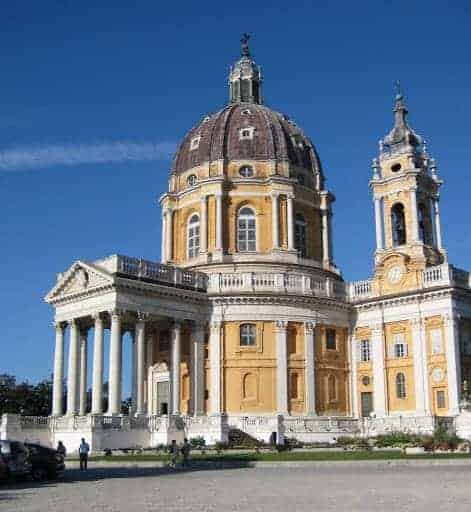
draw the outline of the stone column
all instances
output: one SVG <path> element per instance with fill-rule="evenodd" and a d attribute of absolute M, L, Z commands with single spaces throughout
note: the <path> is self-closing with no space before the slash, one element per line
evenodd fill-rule
<path fill-rule="evenodd" d="M 79 413 L 82 417 L 86 414 L 87 400 L 87 360 L 88 338 L 88 330 L 85 329 L 80 332 L 80 382 L 79 405 Z"/>
<path fill-rule="evenodd" d="M 377 250 L 382 250 L 384 247 L 383 234 L 382 217 L 381 198 L 375 197 L 374 200 L 375 217 L 376 237 L 376 246 Z"/>
<path fill-rule="evenodd" d="M 165 233 L 165 247 L 166 257 L 165 262 L 167 263 L 172 260 L 173 256 L 173 211 L 170 207 L 166 210 Z"/>
<path fill-rule="evenodd" d="M 351 401 L 351 414 L 354 418 L 359 416 L 358 403 L 358 378 L 357 371 L 358 363 L 359 359 L 358 354 L 359 347 L 355 337 L 354 329 L 350 327 L 348 336 L 349 348 L 349 358 L 351 371 L 350 374 L 350 379 Z"/>
<path fill-rule="evenodd" d="M 64 333 L 65 325 L 61 322 L 57 322 L 55 325 L 55 341 L 54 364 L 53 387 L 53 393 L 52 416 L 61 416 L 63 412 L 64 376 Z"/>
<path fill-rule="evenodd" d="M 79 343 L 79 330 L 76 319 L 69 322 L 70 330 L 69 355 L 68 361 L 67 392 L 67 415 L 76 415 L 78 411 L 77 395 L 78 383 L 78 365 Z"/>
<path fill-rule="evenodd" d="M 191 339 L 191 361 L 190 365 L 191 377 L 191 411 L 194 416 L 203 415 L 204 413 L 204 395 L 205 391 L 204 382 L 204 351 L 205 331 L 203 323 L 196 323 L 193 328 Z"/>
<path fill-rule="evenodd" d="M 422 416 L 426 415 L 426 400 L 427 396 L 426 381 L 427 380 L 426 365 L 424 374 L 424 361 L 427 361 L 427 357 L 425 347 L 425 340 L 422 335 L 423 327 L 423 322 L 421 318 L 411 318 L 413 351 L 414 373 L 415 390 L 416 412 L 417 416 Z"/>
<path fill-rule="evenodd" d="M 151 372 L 150 368 L 153 366 L 154 356 L 154 345 L 158 340 L 158 331 L 153 331 L 153 333 L 148 337 L 147 342 L 147 352 L 146 357 L 147 371 L 146 375 L 147 381 L 147 413 L 149 416 L 152 415 L 153 410 L 153 406 L 152 399 L 154 391 L 152 388 Z"/>
<path fill-rule="evenodd" d="M 384 337 L 382 324 L 375 324 L 371 329 L 372 354 L 373 364 L 374 386 L 374 411 L 377 417 L 384 417 L 386 414 L 386 393 L 385 372 L 384 349 Z"/>
<path fill-rule="evenodd" d="M 136 371 L 137 385 L 136 416 L 142 415 L 145 413 L 144 406 L 144 389 L 145 367 L 145 322 L 146 314 L 139 314 L 135 332 L 137 360 Z"/>
<path fill-rule="evenodd" d="M 211 324 L 210 338 L 209 342 L 210 358 L 210 411 L 212 415 L 216 415 L 221 414 L 221 395 L 220 391 L 221 373 L 221 332 L 222 322 L 216 321 Z"/>
<path fill-rule="evenodd" d="M 207 253 L 207 231 L 208 233 L 207 226 L 207 199 L 206 195 L 202 195 L 200 199 L 200 253 Z"/>
<path fill-rule="evenodd" d="M 412 241 L 419 241 L 418 213 L 417 204 L 417 188 L 414 187 L 410 189 L 410 206 L 412 226 Z"/>
<path fill-rule="evenodd" d="M 161 262 L 165 264 L 167 261 L 166 239 L 167 237 L 167 213 L 165 209 L 163 209 L 162 212 L 162 221 L 161 242 Z"/>
<path fill-rule="evenodd" d="M 305 346 L 305 353 L 306 363 L 305 367 L 306 397 L 306 416 L 316 416 L 315 384 L 315 346 L 314 348 L 315 339 L 314 335 L 315 331 L 315 324 L 311 322 L 305 322 L 304 326 Z"/>
<path fill-rule="evenodd" d="M 175 322 L 172 327 L 171 348 L 171 359 L 170 380 L 171 390 L 170 394 L 171 398 L 171 414 L 178 415 L 180 414 L 180 395 L 181 367 L 181 325 L 179 322 Z"/>
<path fill-rule="evenodd" d="M 109 406 L 108 415 L 119 415 L 121 412 L 122 368 L 122 344 L 121 321 L 121 314 L 117 311 L 110 312 L 111 318 L 110 356 L 109 373 Z"/>
<path fill-rule="evenodd" d="M 274 192 L 271 193 L 272 207 L 272 247 L 274 251 L 279 250 L 279 202 L 278 197 L 279 199 L 279 194 Z"/>
<path fill-rule="evenodd" d="M 442 242 L 441 227 L 439 207 L 439 203 L 438 198 L 434 198 L 433 201 L 434 220 L 436 245 L 438 249 L 442 249 L 443 247 Z"/>
<path fill-rule="evenodd" d="M 287 230 L 288 246 L 288 250 L 295 250 L 294 231 L 294 205 L 293 207 L 294 198 L 293 194 L 287 194 Z"/>
<path fill-rule="evenodd" d="M 459 316 L 453 313 L 445 316 L 445 339 L 447 366 L 448 396 L 448 416 L 454 416 L 459 414 L 459 404 L 461 392 L 461 372 L 460 347 Z"/>
<path fill-rule="evenodd" d="M 322 239 L 323 261 L 327 265 L 330 261 L 330 248 L 329 233 L 329 229 L 328 210 L 323 209 L 321 210 L 322 230 Z"/>
<path fill-rule="evenodd" d="M 94 340 L 93 363 L 92 395 L 92 414 L 103 414 L 103 382 L 104 360 L 104 327 L 103 320 L 99 313 L 94 316 Z"/>
<path fill-rule="evenodd" d="M 287 328 L 288 322 L 284 321 L 276 321 L 276 325 L 275 329 L 276 335 L 277 359 L 277 413 L 283 415 L 288 415 L 288 381 L 287 358 Z"/>
<path fill-rule="evenodd" d="M 135 330 L 130 330 L 131 340 L 131 400 L 130 415 L 134 416 L 136 411 L 137 389 L 137 351 L 136 334 Z"/>
<path fill-rule="evenodd" d="M 222 200 L 222 193 L 217 193 L 215 197 L 216 197 L 216 245 L 215 250 L 221 252 L 223 248 L 223 223 Z"/>

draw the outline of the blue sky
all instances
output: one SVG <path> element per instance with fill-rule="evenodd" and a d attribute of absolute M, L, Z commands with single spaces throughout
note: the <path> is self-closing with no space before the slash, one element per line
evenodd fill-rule
<path fill-rule="evenodd" d="M 393 81 L 401 79 L 413 127 L 425 137 L 444 181 L 441 207 L 444 240 L 452 263 L 470 268 L 471 230 L 469 226 L 471 73 L 469 58 L 471 51 L 471 5 L 463 0 L 447 3 L 441 1 L 289 2 L 121 2 L 53 1 L 0 3 L 0 218 L 0 306 L 2 314 L 0 370 L 35 381 L 51 373 L 53 350 L 52 310 L 42 301 L 59 271 L 63 271 L 76 259 L 93 260 L 115 252 L 158 260 L 160 249 L 160 212 L 155 200 L 165 189 L 173 147 L 202 116 L 223 106 L 227 99 L 227 69 L 238 56 L 241 32 L 250 32 L 252 53 L 265 72 L 264 95 L 267 104 L 295 119 L 315 143 L 323 163 L 329 187 L 338 198 L 334 206 L 335 258 L 346 280 L 367 278 L 372 271 L 374 240 L 372 199 L 368 188 L 371 160 L 377 153 L 378 141 L 392 126 Z M 123 354 L 129 358 L 129 341 Z"/>

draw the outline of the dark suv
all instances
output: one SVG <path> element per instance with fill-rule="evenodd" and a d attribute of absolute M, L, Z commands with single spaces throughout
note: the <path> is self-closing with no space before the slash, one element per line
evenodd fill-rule
<path fill-rule="evenodd" d="M 29 457 L 28 450 L 22 442 L 10 440 L 0 440 L 0 454 L 6 467 L 6 477 L 24 477 L 30 475 L 32 466 Z"/>
<path fill-rule="evenodd" d="M 33 443 L 24 443 L 29 452 L 29 459 L 32 465 L 31 472 L 32 477 L 36 480 L 55 479 L 63 476 L 65 469 L 64 457 L 54 449 Z"/>

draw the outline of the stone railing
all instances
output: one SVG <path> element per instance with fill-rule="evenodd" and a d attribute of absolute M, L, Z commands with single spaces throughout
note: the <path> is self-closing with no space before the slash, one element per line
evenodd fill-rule
<path fill-rule="evenodd" d="M 349 418 L 345 418 L 327 417 L 323 418 L 319 417 L 314 418 L 296 417 L 288 417 L 284 419 L 284 434 L 289 437 L 291 436 L 296 437 L 296 434 L 329 433 L 336 433 L 340 435 L 354 434 L 359 432 L 359 427 L 358 420 Z"/>
<path fill-rule="evenodd" d="M 372 283 L 372 279 L 368 280 L 364 280 L 349 283 L 348 287 L 349 293 L 349 299 L 354 302 L 368 298 L 373 296 Z"/>
<path fill-rule="evenodd" d="M 205 273 L 195 271 L 185 270 L 172 266 L 137 258 L 119 255 L 114 255 L 107 258 L 94 262 L 97 266 L 102 267 L 110 273 L 115 274 L 134 279 L 138 279 L 155 283 L 196 290 L 205 291 L 207 287 L 207 277 Z"/>
<path fill-rule="evenodd" d="M 21 416 L 20 419 L 21 428 L 24 430 L 31 429 L 49 429 L 50 425 L 50 417 L 34 416 Z"/>
<path fill-rule="evenodd" d="M 339 298 L 345 298 L 346 291 L 345 282 L 338 280 L 309 274 L 290 272 L 243 272 L 239 273 L 219 273 L 210 275 L 207 291 L 212 294 L 237 293 L 265 293 L 270 292 L 277 293 Z"/>

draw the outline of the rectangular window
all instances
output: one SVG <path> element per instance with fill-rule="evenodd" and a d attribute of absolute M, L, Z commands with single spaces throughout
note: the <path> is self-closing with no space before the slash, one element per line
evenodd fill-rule
<path fill-rule="evenodd" d="M 371 345 L 370 340 L 361 340 L 360 345 L 360 358 L 362 362 L 367 362 L 371 360 Z"/>
<path fill-rule="evenodd" d="M 329 328 L 327 329 L 326 330 L 326 348 L 329 350 L 337 350 L 336 330 L 334 329 Z"/>
<path fill-rule="evenodd" d="M 256 345 L 256 324 L 242 324 L 240 327 L 240 346 L 252 346 Z"/>
<path fill-rule="evenodd" d="M 432 354 L 439 354 L 443 352 L 442 343 L 442 333 L 441 329 L 434 329 L 430 331 L 431 344 L 431 348 Z"/>
<path fill-rule="evenodd" d="M 405 342 L 405 337 L 403 333 L 399 333 L 401 334 L 395 334 L 393 340 L 394 340 L 393 351 L 393 358 L 402 358 L 407 357 L 407 345 Z"/>
<path fill-rule="evenodd" d="M 439 409 L 443 409 L 446 408 L 445 391 L 442 390 L 438 390 L 436 393 L 437 408 Z"/>

